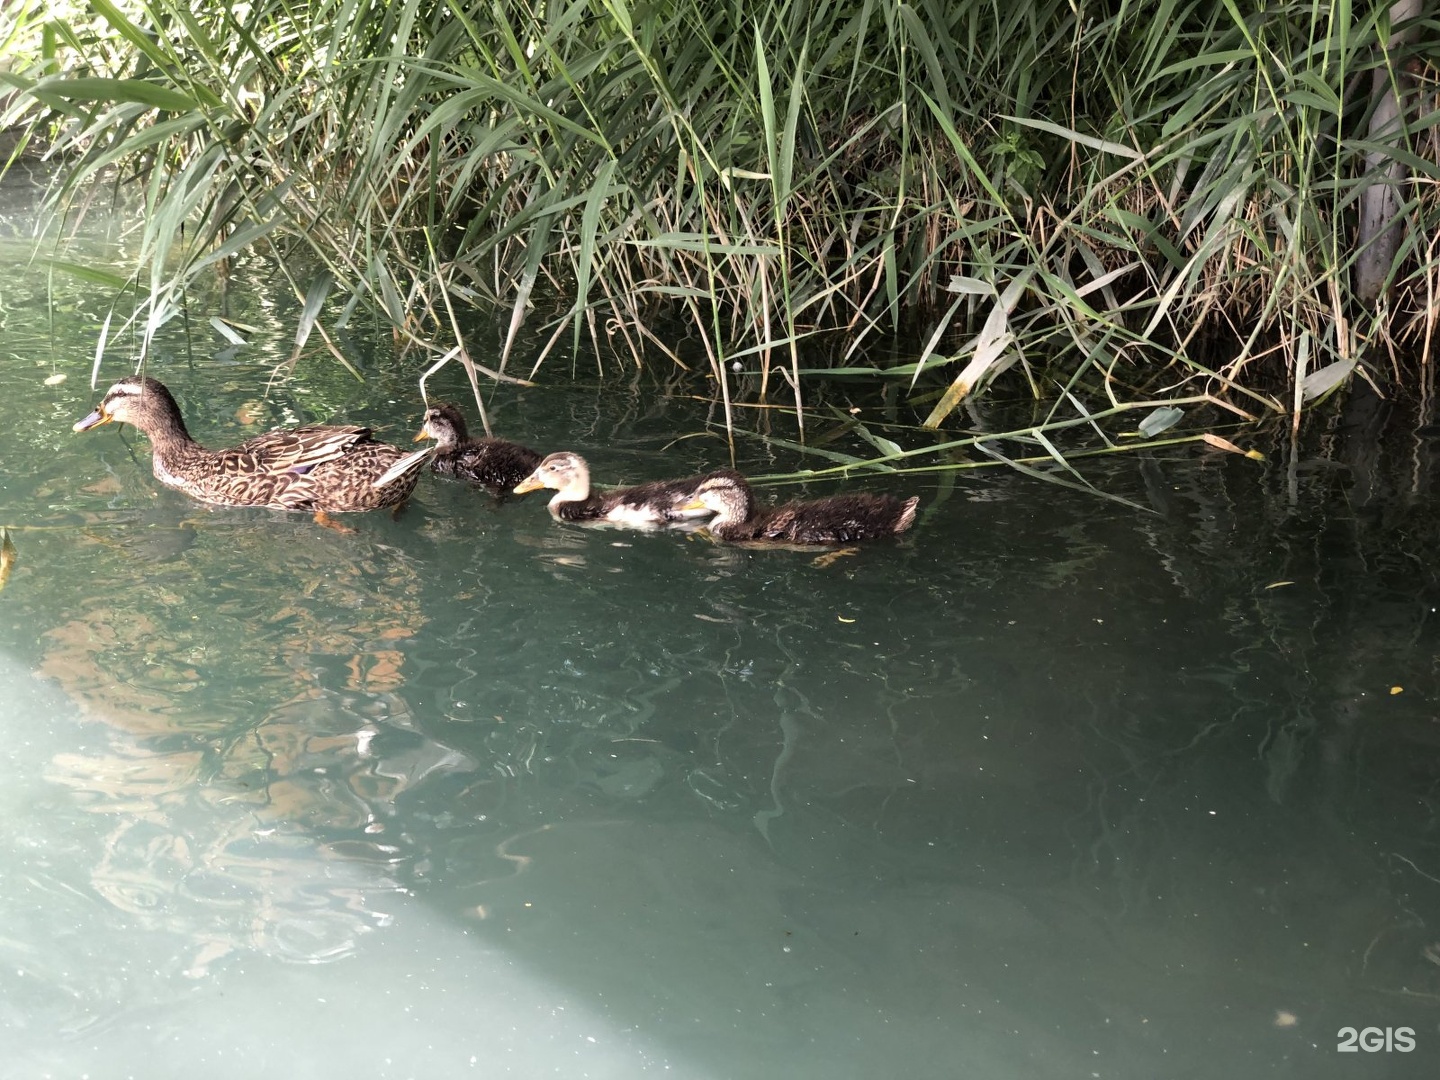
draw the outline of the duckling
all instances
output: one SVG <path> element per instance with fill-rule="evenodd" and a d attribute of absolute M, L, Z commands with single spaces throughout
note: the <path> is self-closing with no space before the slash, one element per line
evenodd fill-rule
<path fill-rule="evenodd" d="M 704 481 L 727 477 L 739 478 L 739 474 L 727 469 L 671 481 L 657 481 L 596 494 L 591 492 L 588 465 L 580 455 L 572 452 L 560 452 L 546 456 L 528 477 L 514 487 L 516 494 L 547 487 L 557 492 L 548 505 L 551 515 L 558 521 L 580 524 L 610 524 L 642 529 L 651 529 L 683 524 L 687 520 L 708 516 L 710 510 L 699 506 L 686 510 L 683 506 L 694 501 L 697 489 Z"/>
<path fill-rule="evenodd" d="M 153 445 L 152 469 L 157 480 L 207 504 L 313 511 L 323 524 L 326 514 L 358 512 L 400 506 L 413 491 L 425 456 L 416 456 L 409 469 L 377 483 L 406 453 L 401 448 L 372 439 L 371 428 L 361 426 L 311 425 L 269 431 L 230 449 L 210 450 L 197 443 L 188 432 L 175 399 L 161 381 L 135 375 L 115 382 L 95 410 L 72 426 L 77 433 L 111 422 L 129 423 L 144 433 Z"/>
<path fill-rule="evenodd" d="M 497 497 L 509 492 L 532 472 L 542 459 L 540 454 L 519 444 L 491 437 L 469 439 L 466 422 L 457 407 L 446 403 L 436 403 L 427 410 L 422 428 L 413 440 L 418 442 L 428 438 L 436 440 L 437 445 L 430 468 L 438 474 L 463 480 L 473 485 L 482 487 Z"/>
<path fill-rule="evenodd" d="M 904 500 L 889 494 L 853 493 L 771 507 L 757 507 L 748 482 L 738 474 L 708 478 L 696 488 L 694 501 L 683 509 L 706 508 L 716 513 L 705 527 L 715 539 L 731 543 L 784 544 L 811 546 L 836 545 L 900 534 L 913 524 L 919 497 Z"/>

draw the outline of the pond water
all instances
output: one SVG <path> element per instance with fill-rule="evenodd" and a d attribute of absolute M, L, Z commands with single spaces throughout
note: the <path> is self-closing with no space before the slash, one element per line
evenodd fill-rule
<path fill-rule="evenodd" d="M 427 479 L 404 514 L 352 517 L 353 536 L 316 527 L 306 516 L 200 507 L 153 481 L 146 442 L 129 429 L 69 430 L 98 400 L 88 377 L 110 297 L 26 261 L 24 192 L 12 194 L 0 306 L 0 523 L 10 527 L 19 558 L 0 599 L 0 1020 L 7 1077 L 422 1077 L 475 1076 L 876 1077 L 1434 1076 L 1440 1065 L 1440 900 L 1436 442 L 1379 436 L 1385 410 L 1361 402 L 1317 423 L 1301 448 L 1273 445 L 1265 463 L 1187 448 L 1090 467 L 1090 479 L 1151 513 L 998 469 L 860 484 L 923 497 L 914 532 L 825 565 L 807 553 L 739 551 L 684 537 L 557 527 L 537 497 L 505 503 Z M 197 438 L 220 446 L 274 423 L 360 418 L 402 443 L 419 424 L 418 360 L 396 357 L 379 331 L 337 335 L 364 383 L 315 353 L 272 384 L 297 308 L 254 264 L 163 332 L 149 371 L 175 389 Z M 501 387 L 488 399 L 496 430 L 543 450 L 578 448 L 609 482 L 676 476 L 726 461 L 709 404 L 614 374 L 604 385 L 553 360 L 534 388 Z M 742 439 L 737 464 L 750 473 L 790 471 L 806 460 Z M 869 417 L 912 415 L 860 388 L 837 388 Z M 254 328 L 239 350 L 208 328 L 215 313 Z M 458 370 L 433 379 L 431 395 L 470 403 Z M 126 235 L 96 226 L 92 258 L 124 248 Z M 102 364 L 102 390 L 132 359 L 114 348 Z M 493 363 L 498 330 L 471 347 Z"/>

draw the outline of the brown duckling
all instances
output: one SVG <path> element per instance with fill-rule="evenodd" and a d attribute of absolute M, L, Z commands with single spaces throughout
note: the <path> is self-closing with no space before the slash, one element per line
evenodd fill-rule
<path fill-rule="evenodd" d="M 404 449 L 372 439 L 371 428 L 360 426 L 312 425 L 272 430 L 233 448 L 212 451 L 195 442 L 188 432 L 175 399 L 161 382 L 148 377 L 132 376 L 116 381 L 93 412 L 72 426 L 77 433 L 111 422 L 130 423 L 148 436 L 153 448 L 152 469 L 157 480 L 198 500 L 213 504 L 313 511 L 319 520 L 325 513 L 348 513 L 400 506 L 413 491 L 425 458 L 419 455 L 408 470 L 376 484 L 406 453 Z"/>
<path fill-rule="evenodd" d="M 853 493 L 771 507 L 757 507 L 748 482 L 737 474 L 708 478 L 696 488 L 695 499 L 686 509 L 705 508 L 716 513 L 705 527 L 717 540 L 734 543 L 783 544 L 810 546 L 836 545 L 900 534 L 913 524 L 919 497 L 904 500 L 889 494 Z"/>
<path fill-rule="evenodd" d="M 413 441 L 434 439 L 437 445 L 431 461 L 431 469 L 440 475 L 456 478 L 484 488 L 496 497 L 508 493 L 534 470 L 541 460 L 541 454 L 518 444 L 493 437 L 469 438 L 466 422 L 457 407 L 446 403 L 435 403 L 427 410 L 422 428 Z"/>
<path fill-rule="evenodd" d="M 703 507 L 683 508 L 694 501 L 697 489 L 704 481 L 724 477 L 739 477 L 738 473 L 726 469 L 676 480 L 659 481 L 597 493 L 591 493 L 588 465 L 580 455 L 571 452 L 549 454 L 514 490 L 518 494 L 546 487 L 557 492 L 548 505 L 551 515 L 558 521 L 580 524 L 607 524 L 649 529 L 683 524 L 687 521 L 708 516 L 710 511 Z"/>

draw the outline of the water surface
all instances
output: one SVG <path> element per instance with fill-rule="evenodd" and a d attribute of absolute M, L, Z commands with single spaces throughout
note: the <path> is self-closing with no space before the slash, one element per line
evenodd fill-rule
<path fill-rule="evenodd" d="M 69 431 L 98 397 L 86 384 L 108 298 L 32 269 L 6 279 L 0 368 L 0 522 L 12 527 L 21 560 L 0 598 L 0 845 L 0 1026 L 11 1076 L 375 1076 L 992 1077 L 1427 1076 L 1440 1064 L 1440 852 L 1436 843 L 1435 444 L 1375 434 L 1385 420 L 1358 407 L 1327 418 L 1295 453 L 1278 443 L 1265 464 L 1190 449 L 1093 467 L 1091 478 L 1151 513 L 997 470 L 869 484 L 923 498 L 914 533 L 822 566 L 808 553 L 739 551 L 684 537 L 557 527 L 536 496 L 502 505 L 451 484 L 424 482 L 406 513 L 352 518 L 353 536 L 318 528 L 302 515 L 200 507 L 153 481 L 146 442 L 128 430 Z M 401 442 L 419 425 L 418 364 L 357 327 L 341 337 L 364 383 L 315 354 L 272 382 L 293 331 L 294 305 L 265 291 L 266 268 L 240 266 L 222 294 L 195 297 L 190 327 L 166 327 L 150 370 L 177 391 L 196 437 L 220 446 L 274 423 L 360 418 Z M 489 400 L 497 430 L 544 450 L 579 448 L 606 481 L 672 477 L 726 460 L 709 405 L 617 379 L 573 388 L 558 366 L 534 388 L 503 387 Z M 1345 1027 L 1413 1028 L 1414 1051 L 1338 1052 Z M 739 467 L 766 474 L 805 463 L 742 440 Z M 258 329 L 237 351 L 205 325 L 219 310 Z M 862 387 L 830 391 L 878 420 L 886 407 Z M 445 371 L 431 393 L 465 401 L 464 379 Z M 102 366 L 102 383 L 129 370 L 119 349 Z"/>

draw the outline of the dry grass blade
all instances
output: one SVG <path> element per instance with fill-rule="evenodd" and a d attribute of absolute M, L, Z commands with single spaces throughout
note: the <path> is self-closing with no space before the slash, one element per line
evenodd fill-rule
<path fill-rule="evenodd" d="M 1264 460 L 1264 453 L 1253 449 L 1247 451 L 1228 439 L 1207 432 L 1201 435 L 1202 440 L 1210 446 L 1255 460 Z"/>

